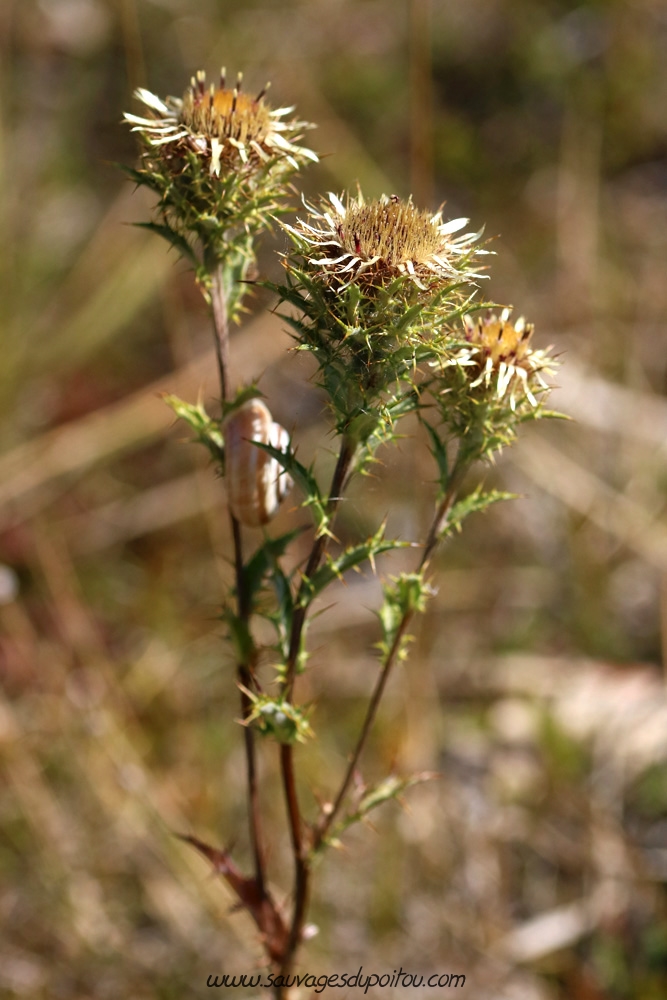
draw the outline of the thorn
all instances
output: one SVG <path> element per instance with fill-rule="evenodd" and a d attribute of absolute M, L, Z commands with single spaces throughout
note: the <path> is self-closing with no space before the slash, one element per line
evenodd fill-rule
<path fill-rule="evenodd" d="M 260 91 L 255 100 L 257 102 L 261 101 L 268 91 L 271 85 L 270 81 L 265 84 L 265 85 L 261 91 Z"/>

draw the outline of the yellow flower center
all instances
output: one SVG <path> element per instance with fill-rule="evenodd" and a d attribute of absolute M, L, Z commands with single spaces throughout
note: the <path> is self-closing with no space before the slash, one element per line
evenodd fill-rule
<path fill-rule="evenodd" d="M 530 350 L 529 345 L 533 330 L 533 326 L 518 320 L 516 325 L 506 320 L 495 317 L 488 319 L 480 319 L 476 324 L 467 326 L 467 341 L 481 348 L 486 357 L 490 357 L 494 368 L 502 362 L 515 366 L 519 366 Z"/>
<path fill-rule="evenodd" d="M 184 95 L 181 113 L 181 121 L 193 131 L 211 138 L 232 139 L 244 145 L 253 141 L 261 144 L 269 133 L 271 125 L 269 109 L 263 102 L 262 98 L 254 98 L 244 93 L 220 87 L 214 91 L 191 88 Z"/>

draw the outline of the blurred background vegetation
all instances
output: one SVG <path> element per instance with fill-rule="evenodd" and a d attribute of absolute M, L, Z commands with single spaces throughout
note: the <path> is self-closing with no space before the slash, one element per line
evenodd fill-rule
<path fill-rule="evenodd" d="M 475 1000 L 657 1000 L 667 995 L 667 702 L 665 698 L 667 354 L 667 4 L 659 0 L 308 0 L 198 0 L 2 0 L 0 7 L 0 672 L 0 925 L 0 996 L 39 998 L 204 997 L 209 973 L 251 970 L 260 957 L 250 923 L 173 830 L 228 844 L 245 860 L 244 773 L 233 671 L 218 612 L 229 573 L 224 491 L 158 396 L 164 390 L 215 403 L 215 384 L 206 314 L 191 276 L 159 239 L 128 224 L 148 217 L 150 204 L 112 165 L 136 160 L 135 142 L 120 120 L 136 85 L 179 95 L 196 68 L 242 70 L 251 90 L 271 79 L 273 105 L 293 104 L 320 127 L 309 139 L 324 159 L 304 179 L 306 193 L 361 187 L 370 197 L 392 192 L 485 226 L 497 252 L 485 294 L 536 321 L 536 346 L 552 343 L 564 362 L 552 403 L 575 420 L 533 426 L 486 476 L 523 497 L 473 520 L 439 559 L 439 591 L 418 631 L 409 669 L 397 670 L 364 764 L 365 775 L 437 769 L 443 777 L 411 791 L 404 811 L 390 804 L 320 865 L 311 915 L 320 928 L 302 964 L 313 972 L 408 969 L 464 972 Z M 318 740 L 299 751 L 305 791 L 323 797 L 336 785 L 375 672 L 377 582 L 371 576 L 352 579 L 312 629 L 313 661 L 301 694 L 314 702 Z M 328 440 L 326 416 L 306 363 L 288 353 L 289 339 L 261 294 L 232 342 L 237 380 L 259 376 L 277 419 L 294 431 L 303 457 Z M 426 445 L 406 426 L 406 441 L 348 503 L 341 531 L 372 530 L 387 512 L 394 528 L 417 538 L 431 505 Z M 279 892 L 289 891 L 289 855 L 272 754 L 263 769 L 274 833 L 271 861 Z M 277 276 L 278 235 L 265 242 L 262 271 Z M 300 517 L 287 503 L 279 523 Z"/>

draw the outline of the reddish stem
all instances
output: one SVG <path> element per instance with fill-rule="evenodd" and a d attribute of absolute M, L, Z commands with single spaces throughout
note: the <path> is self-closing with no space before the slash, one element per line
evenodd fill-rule
<path fill-rule="evenodd" d="M 294 862 L 294 907 L 288 944 L 281 971 L 284 976 L 292 967 L 302 936 L 308 903 L 310 876 L 309 856 L 303 837 L 303 827 L 294 772 L 294 746 L 285 743 L 281 748 L 281 771 L 291 837 Z M 325 555 L 330 536 L 323 534 L 314 540 L 296 599 L 297 608 L 293 617 L 288 660 L 283 688 L 284 696 L 291 701 L 292 697 L 307 608 L 305 599 L 309 580 L 316 571 Z M 327 503 L 327 513 L 330 524 L 336 513 L 355 452 L 354 443 L 343 437 Z"/>

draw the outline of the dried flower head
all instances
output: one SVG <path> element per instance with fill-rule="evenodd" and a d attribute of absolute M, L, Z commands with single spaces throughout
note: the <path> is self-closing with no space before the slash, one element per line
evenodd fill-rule
<path fill-rule="evenodd" d="M 471 258 L 489 252 L 473 246 L 480 234 L 468 233 L 451 238 L 470 221 L 460 218 L 443 223 L 441 211 L 435 214 L 417 209 L 410 200 L 402 201 L 396 196 L 383 196 L 378 200 L 366 203 L 361 193 L 355 198 L 348 198 L 346 204 L 332 192 L 317 208 L 306 204 L 309 214 L 308 220 L 298 220 L 296 227 L 285 226 L 306 248 L 305 256 L 309 265 L 319 268 L 319 276 L 342 288 L 353 282 L 385 284 L 401 275 L 407 275 L 419 288 L 424 289 L 442 281 L 450 282 L 454 279 L 472 280 L 482 276 L 469 268 Z"/>
<path fill-rule="evenodd" d="M 469 346 L 458 351 L 446 364 L 473 367 L 478 370 L 470 384 L 471 389 L 483 384 L 489 386 L 495 381 L 496 397 L 501 400 L 508 396 L 511 409 L 515 410 L 518 396 L 525 397 L 533 407 L 538 404 L 534 391 L 545 390 L 549 388 L 542 375 L 552 373 L 556 363 L 546 350 L 532 350 L 530 343 L 534 328 L 521 317 L 515 322 L 510 321 L 511 308 L 504 308 L 499 317 L 491 313 L 474 319 L 468 315 L 464 315 L 465 338 Z"/>
<path fill-rule="evenodd" d="M 310 127 L 307 123 L 294 120 L 281 121 L 293 108 L 272 109 L 265 101 L 266 87 L 254 98 L 242 92 L 242 74 L 238 75 L 235 88 L 226 87 L 226 70 L 222 69 L 217 87 L 213 84 L 207 86 L 205 73 L 199 70 L 182 99 L 167 97 L 164 101 L 142 87 L 135 91 L 135 97 L 149 109 L 150 117 L 141 117 L 127 113 L 123 116 L 143 138 L 150 148 L 166 147 L 162 158 L 177 166 L 182 155 L 192 151 L 208 163 L 210 174 L 216 175 L 248 166 L 257 166 L 276 159 L 283 160 L 296 171 L 304 160 L 317 161 L 317 155 L 311 150 L 296 144 L 303 130 Z"/>

